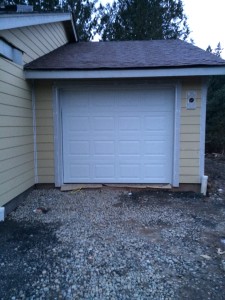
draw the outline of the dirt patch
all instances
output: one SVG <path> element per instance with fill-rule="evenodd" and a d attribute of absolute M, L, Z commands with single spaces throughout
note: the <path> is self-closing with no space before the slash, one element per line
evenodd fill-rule
<path fill-rule="evenodd" d="M 53 264 L 55 258 L 51 250 L 59 243 L 55 235 L 56 225 L 47 227 L 41 223 L 37 223 L 17 222 L 8 219 L 4 222 L 0 222 L 0 265 L 1 269 L 0 282 L 1 289 L 0 290 L 0 299 L 9 299 L 9 295 L 14 295 L 17 299 L 30 296 L 29 289 L 25 289 L 28 291 L 25 296 L 22 291 L 22 296 L 19 294 L 23 286 L 32 286 L 32 283 L 39 278 L 45 268 L 46 264 Z"/>

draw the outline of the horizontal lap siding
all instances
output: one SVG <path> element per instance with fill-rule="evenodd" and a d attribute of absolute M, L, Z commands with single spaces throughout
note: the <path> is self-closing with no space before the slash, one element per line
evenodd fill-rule
<path fill-rule="evenodd" d="M 28 63 L 33 60 L 48 53 L 61 46 L 67 43 L 68 41 L 65 29 L 62 23 L 58 21 L 58 23 L 38 25 L 27 27 L 18 28 L 9 30 L 4 30 L 0 32 L 0 36 L 2 37 L 15 46 L 24 52 L 23 59 L 24 63 Z"/>
<path fill-rule="evenodd" d="M 36 122 L 37 144 L 37 150 L 38 182 L 40 183 L 54 183 L 54 154 L 53 121 L 52 96 L 52 83 L 47 81 L 37 81 L 35 85 L 36 109 Z"/>
<path fill-rule="evenodd" d="M 180 183 L 200 183 L 200 131 L 201 109 L 201 95 L 202 97 L 201 88 L 201 81 L 198 79 L 190 79 L 182 82 L 182 88 L 181 115 L 180 141 Z M 187 110 L 186 107 L 187 92 L 191 90 L 197 91 L 197 108 L 194 110 Z"/>
<path fill-rule="evenodd" d="M 13 63 L 2 58 L 0 58 L 0 138 L 0 207 L 29 188 L 34 184 L 34 172 L 33 141 L 32 102 L 30 85 L 25 80 L 23 74 L 23 68 Z"/>
<path fill-rule="evenodd" d="M 6 59 L 0 58 L 0 207 L 29 188 L 34 184 L 34 156 L 32 102 L 32 94 L 31 87 L 27 81 L 25 81 L 22 66 L 15 64 Z M 28 63 L 33 60 L 50 52 L 68 42 L 67 35 L 63 23 L 59 22 L 51 24 L 45 24 L 0 31 L 0 36 L 23 52 L 23 62 Z M 38 171 L 40 178 L 39 182 L 54 182 L 53 155 L 53 146 L 52 142 L 53 138 L 52 113 L 51 99 L 47 95 L 47 102 L 45 102 L 46 98 L 41 96 L 40 106 L 39 108 L 42 115 L 37 115 L 37 130 L 38 151 L 37 156 L 41 158 Z M 43 86 L 39 85 L 41 93 Z"/>

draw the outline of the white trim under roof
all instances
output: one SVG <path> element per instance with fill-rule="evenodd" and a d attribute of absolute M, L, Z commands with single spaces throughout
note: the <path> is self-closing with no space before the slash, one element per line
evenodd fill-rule
<path fill-rule="evenodd" d="M 213 67 L 198 67 L 176 68 L 153 69 L 137 70 L 82 70 L 78 71 L 62 70 L 64 71 L 57 70 L 51 71 L 47 70 L 45 71 L 25 70 L 25 77 L 28 79 L 92 79 L 128 78 L 136 78 L 159 77 L 174 77 L 197 76 L 225 75 L 225 66 L 218 67 L 211 66 Z"/>
<path fill-rule="evenodd" d="M 0 30 L 4 30 L 8 29 L 17 28 L 28 26 L 43 24 L 58 22 L 63 21 L 72 21 L 72 18 L 70 13 L 35 13 L 37 14 L 34 13 L 30 14 L 8 14 L 0 15 Z"/>

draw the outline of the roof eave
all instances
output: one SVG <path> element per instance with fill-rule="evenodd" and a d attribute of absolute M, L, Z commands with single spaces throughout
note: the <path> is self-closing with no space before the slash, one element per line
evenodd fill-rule
<path fill-rule="evenodd" d="M 171 68 L 151 69 L 119 70 L 25 70 L 25 77 L 28 79 L 93 79 L 128 78 L 165 77 L 179 77 L 202 76 L 225 75 L 225 66 L 215 66 L 211 67 L 197 67 L 187 68 L 189 67 L 181 68 Z"/>
<path fill-rule="evenodd" d="M 0 30 L 3 30 L 17 28 L 28 26 L 58 22 L 63 21 L 68 21 L 72 20 L 71 15 L 70 13 L 36 13 L 38 14 L 33 13 L 31 14 L 5 14 L 0 16 Z"/>

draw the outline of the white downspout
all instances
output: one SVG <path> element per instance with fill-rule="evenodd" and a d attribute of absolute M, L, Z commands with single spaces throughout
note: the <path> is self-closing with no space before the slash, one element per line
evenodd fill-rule
<path fill-rule="evenodd" d="M 0 207 L 0 221 L 4 221 L 5 217 L 5 207 Z"/>
<path fill-rule="evenodd" d="M 208 177 L 209 176 L 204 176 L 206 175 L 202 176 L 201 188 L 201 192 L 205 197 L 207 192 Z"/>

